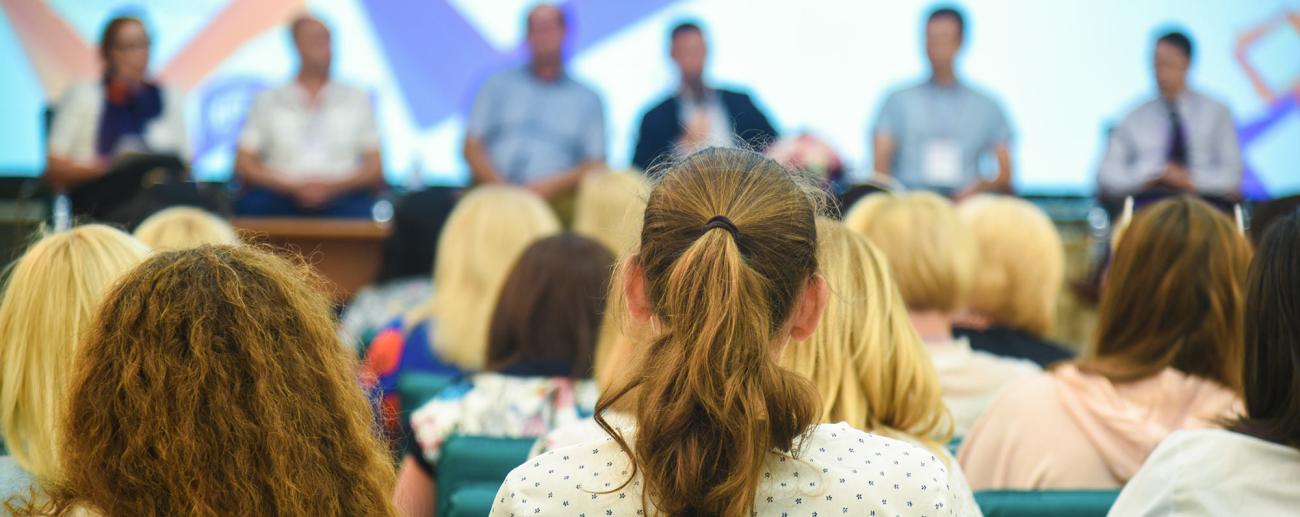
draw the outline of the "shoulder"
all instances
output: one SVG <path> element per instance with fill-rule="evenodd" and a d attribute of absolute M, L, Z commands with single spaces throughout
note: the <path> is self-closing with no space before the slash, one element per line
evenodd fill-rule
<path fill-rule="evenodd" d="M 71 108 L 75 109 L 96 106 L 104 102 L 104 90 L 102 85 L 97 82 L 80 82 L 72 85 L 67 89 L 59 101 L 59 109 Z"/>
<path fill-rule="evenodd" d="M 1211 96 L 1202 93 L 1198 91 L 1191 91 L 1191 95 L 1199 101 L 1202 105 L 1207 106 L 1207 109 L 1218 114 L 1230 117 L 1232 116 L 1231 109 L 1223 102 Z"/>
<path fill-rule="evenodd" d="M 999 98 L 988 90 L 979 85 L 964 83 L 960 85 L 965 92 L 967 97 L 979 105 L 990 110 L 1003 111 L 1003 105 Z"/>
<path fill-rule="evenodd" d="M 601 98 L 597 91 L 587 82 L 572 76 L 566 76 L 566 81 L 569 87 L 577 96 L 590 103 L 601 104 Z"/>
<path fill-rule="evenodd" d="M 815 460 L 818 464 L 827 463 L 839 463 L 857 466 L 861 458 L 867 458 L 872 461 L 884 461 L 885 466 L 890 464 L 911 468 L 916 468 L 935 475 L 948 476 L 942 459 L 933 452 L 909 442 L 859 430 L 843 422 L 832 424 L 821 424 L 812 429 L 799 444 L 802 459 Z"/>
<path fill-rule="evenodd" d="M 632 514 L 640 505 L 640 482 L 632 479 L 630 460 L 613 439 L 606 439 L 582 443 L 550 451 L 525 462 L 511 471 L 500 489 L 494 502 L 494 514 L 510 515 L 512 509 L 517 513 L 551 515 L 572 515 L 583 511 L 620 510 L 609 514 Z"/>
<path fill-rule="evenodd" d="M 340 100 L 350 103 L 370 103 L 370 95 L 365 89 L 353 84 L 342 82 L 331 82 L 330 88 L 333 90 L 333 94 Z"/>

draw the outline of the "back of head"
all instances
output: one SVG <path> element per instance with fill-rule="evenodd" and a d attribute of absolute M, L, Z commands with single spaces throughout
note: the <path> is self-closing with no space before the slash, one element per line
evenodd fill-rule
<path fill-rule="evenodd" d="M 639 250 L 628 278 L 644 278 L 644 300 L 652 313 L 656 334 L 646 346 L 642 368 L 628 387 L 604 398 L 598 409 L 605 409 L 633 390 L 637 396 L 637 428 L 634 449 L 606 425 L 632 457 L 635 469 L 644 479 L 646 504 L 667 515 L 741 515 L 750 513 L 765 461 L 776 450 L 791 451 L 797 438 L 817 420 L 817 396 L 806 380 L 779 367 L 773 359 L 773 345 L 794 313 L 801 295 L 816 273 L 815 187 L 798 181 L 780 165 L 751 151 L 711 148 L 687 158 L 666 171 L 649 197 Z"/>
<path fill-rule="evenodd" d="M 137 239 L 156 250 L 189 248 L 207 244 L 240 244 L 240 239 L 234 229 L 224 220 L 204 210 L 191 207 L 173 207 L 158 212 L 147 218 L 135 229 L 134 234 Z"/>
<path fill-rule="evenodd" d="M 650 189 L 645 177 L 635 172 L 610 172 L 585 175 L 578 188 L 573 226 L 574 232 L 597 240 L 618 256 L 632 251 L 639 239 L 646 200 Z"/>
<path fill-rule="evenodd" d="M 1251 251 L 1249 243 L 1230 219 L 1199 199 L 1183 196 L 1161 202 L 1137 214 L 1117 245 L 1103 287 L 1093 349 L 1080 366 L 1118 382 L 1140 380 L 1170 367 L 1217 382 L 1232 390 L 1239 387 L 1242 346 L 1244 292 Z"/>
<path fill-rule="evenodd" d="M 939 195 L 927 192 L 914 192 L 900 195 L 879 194 L 866 197 L 853 206 L 844 218 L 844 226 L 865 236 L 883 252 L 909 310 L 951 313 L 962 307 L 967 299 L 972 283 L 978 252 L 974 240 L 959 219 L 951 203 Z"/>
<path fill-rule="evenodd" d="M 38 478 L 54 478 L 59 474 L 57 422 L 62 414 L 75 354 L 83 333 L 88 329 L 93 312 L 114 282 L 148 255 L 147 248 L 125 233 L 103 225 L 87 225 L 46 236 L 29 248 L 12 269 L 0 305 L 0 361 L 3 365 L 3 378 L 0 384 L 0 429 L 9 452 L 18 464 Z"/>
<path fill-rule="evenodd" d="M 978 195 L 957 206 L 959 217 L 973 235 L 978 245 L 978 264 L 969 298 L 969 309 L 995 323 L 1043 337 L 1050 332 L 1054 324 L 1057 300 L 1064 281 L 1064 250 L 1061 238 L 1050 218 L 1034 204 L 1019 198 L 997 195 Z"/>
<path fill-rule="evenodd" d="M 593 356 L 601 331 L 614 261 L 613 255 L 602 245 L 594 240 L 571 234 L 562 234 L 537 241 L 523 253 L 504 284 L 491 324 L 486 368 L 493 371 L 516 371 L 531 375 L 562 376 L 585 379 L 592 375 Z"/>
<path fill-rule="evenodd" d="M 818 264 L 830 287 L 831 297 L 814 334 L 807 342 L 793 345 L 782 358 L 784 366 L 812 380 L 822 395 L 822 422 L 846 422 L 858 429 L 916 439 L 937 451 L 951 436 L 951 426 L 942 400 L 939 378 L 909 317 L 882 253 L 864 237 L 829 219 L 818 219 Z"/>
<path fill-rule="evenodd" d="M 367 401 L 355 381 L 355 361 L 337 339 L 328 303 L 304 267 L 255 249 L 241 246 L 206 246 L 157 254 L 124 277 L 96 313 L 92 332 L 79 354 L 62 439 L 65 480 L 50 490 L 55 509 L 79 506 L 110 515 L 390 515 L 394 472 L 374 431 Z"/>
<path fill-rule="evenodd" d="M 561 228 L 557 218 L 543 200 L 523 189 L 504 186 L 483 186 L 469 191 L 457 204 L 448 218 L 439 239 L 438 252 L 433 278 L 435 292 L 429 303 L 413 312 L 406 320 L 409 325 L 429 316 L 438 320 L 433 344 L 441 358 L 468 370 L 481 370 L 487 348 L 488 329 L 501 287 L 518 258 L 528 246 L 536 240 L 559 232 Z"/>
<path fill-rule="evenodd" d="M 1242 383 L 1248 417 L 1238 425 L 1238 429 L 1273 442 L 1300 448 L 1300 362 L 1300 212 L 1294 211 L 1289 215 L 1278 220 L 1262 239 L 1249 273 L 1248 290 L 1245 308 L 1245 347 Z"/>

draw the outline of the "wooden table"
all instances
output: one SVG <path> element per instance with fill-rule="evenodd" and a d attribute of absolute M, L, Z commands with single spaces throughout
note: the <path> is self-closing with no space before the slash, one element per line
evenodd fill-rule
<path fill-rule="evenodd" d="M 299 255 L 315 267 L 316 271 L 333 286 L 331 297 L 337 302 L 346 302 L 361 288 L 372 282 L 378 272 L 381 260 L 383 243 L 392 230 L 389 225 L 361 219 L 279 218 L 236 218 L 230 222 L 248 242 L 266 244 L 286 254 Z"/>

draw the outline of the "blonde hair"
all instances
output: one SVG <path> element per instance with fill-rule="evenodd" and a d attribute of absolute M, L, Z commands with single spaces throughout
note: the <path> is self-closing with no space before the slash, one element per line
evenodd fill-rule
<path fill-rule="evenodd" d="M 902 438 L 914 439 L 937 453 L 953 434 L 951 419 L 942 399 L 939 377 L 908 315 L 883 254 L 864 237 L 829 219 L 819 218 L 817 222 L 818 242 L 818 265 L 833 293 L 814 333 L 807 342 L 795 344 L 786 349 L 782 362 L 785 367 L 812 380 L 822 397 L 822 422 L 844 422 L 861 430 Z"/>
<path fill-rule="evenodd" d="M 481 370 L 485 361 L 490 320 L 503 284 L 518 258 L 533 241 L 561 232 L 561 227 L 554 213 L 540 198 L 521 188 L 489 184 L 471 190 L 459 201 L 449 216 L 440 236 L 436 264 L 433 275 L 434 294 L 427 302 L 408 314 L 405 324 L 409 327 L 424 319 L 435 318 L 438 324 L 432 335 L 432 345 L 440 358 L 467 370 Z"/>
<path fill-rule="evenodd" d="M 191 207 L 173 207 L 157 212 L 146 219 L 134 230 L 134 236 L 143 243 L 155 249 L 184 249 L 206 244 L 239 244 L 241 241 L 234 229 L 224 220 L 204 210 Z"/>
<path fill-rule="evenodd" d="M 951 313 L 963 307 L 971 288 L 978 252 L 974 240 L 957 216 L 951 203 L 939 195 L 927 192 L 915 192 L 900 195 L 876 194 L 862 199 L 851 208 L 844 218 L 844 226 L 865 236 L 883 252 L 909 310 L 918 311 L 937 311 Z"/>
<path fill-rule="evenodd" d="M 650 189 L 649 183 L 641 174 L 634 172 L 604 172 L 585 175 L 577 190 L 573 232 L 595 239 L 603 244 L 618 256 L 628 253 L 634 249 L 640 235 L 646 202 Z"/>
<path fill-rule="evenodd" d="M 999 324 L 1043 337 L 1051 331 L 1055 321 L 1056 305 L 1064 280 L 1065 257 L 1061 238 L 1050 218 L 1034 204 L 1018 198 L 1000 195 L 978 195 L 957 206 L 958 215 L 972 233 L 979 248 L 978 272 L 975 276 L 969 299 L 969 309 Z"/>
<path fill-rule="evenodd" d="M 148 249 L 129 235 L 107 226 L 87 225 L 46 236 L 30 247 L 13 268 L 0 304 L 0 360 L 3 376 L 0 380 L 0 430 L 10 454 L 19 465 L 39 479 L 53 479 L 59 476 L 59 427 L 73 370 L 73 359 L 83 333 L 87 332 L 96 307 L 119 278 L 147 256 Z"/>

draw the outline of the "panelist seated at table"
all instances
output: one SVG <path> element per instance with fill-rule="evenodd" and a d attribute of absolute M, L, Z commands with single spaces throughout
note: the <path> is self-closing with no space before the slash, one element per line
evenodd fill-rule
<path fill-rule="evenodd" d="M 111 19 L 103 30 L 99 50 L 105 71 L 99 81 L 73 85 L 56 106 L 49 130 L 45 178 L 58 190 L 65 191 L 105 177 L 119 157 L 135 154 L 172 154 L 186 159 L 188 152 L 182 99 L 177 91 L 158 85 L 149 78 L 150 37 L 142 20 L 132 17 L 119 17 Z"/>
<path fill-rule="evenodd" d="M 1191 38 L 1174 30 L 1159 37 L 1155 45 L 1153 63 L 1158 95 L 1129 112 L 1112 132 L 1098 175 L 1098 182 L 1103 195 L 1115 198 L 1152 192 L 1189 192 L 1224 198 L 1237 198 L 1242 172 L 1242 163 L 1233 115 L 1225 104 L 1188 88 L 1187 76 L 1193 55 Z"/>
<path fill-rule="evenodd" d="M 595 91 L 566 73 L 563 53 L 567 24 L 565 14 L 553 5 L 540 5 L 531 10 L 526 19 L 526 38 L 531 57 L 529 63 L 496 73 L 485 82 L 475 96 L 468 119 L 463 151 L 475 184 L 507 183 L 522 186 L 551 201 L 572 195 L 584 172 L 603 166 L 606 155 L 605 117 L 602 101 Z"/>
<path fill-rule="evenodd" d="M 377 191 L 383 183 L 379 137 L 370 97 L 363 90 L 334 80 L 330 77 L 332 54 L 330 30 L 319 20 L 305 15 L 291 22 L 291 35 L 301 63 L 297 76 L 286 84 L 260 93 L 253 102 L 238 141 L 236 173 L 243 186 L 234 211 L 242 216 L 292 216 L 369 217 Z"/>
<path fill-rule="evenodd" d="M 896 179 L 908 188 L 929 190 L 960 198 L 983 192 L 1010 192 L 1013 184 L 1010 151 L 1012 133 L 1005 109 L 990 96 L 974 88 L 957 76 L 956 59 L 964 40 L 965 22 L 963 15 L 953 7 L 935 9 L 928 15 L 924 28 L 926 55 L 933 74 L 924 82 L 894 91 L 886 99 L 875 122 L 871 141 L 876 172 Z M 981 172 L 981 163 L 990 156 L 996 161 L 996 176 L 990 180 Z"/>
<path fill-rule="evenodd" d="M 733 147 L 737 144 L 760 151 L 776 140 L 777 134 L 768 118 L 745 93 L 712 87 L 705 82 L 704 74 L 708 49 L 703 30 L 699 24 L 687 21 L 677 25 L 670 31 L 670 56 L 677 66 L 681 83 L 678 90 L 645 113 L 640 124 L 638 139 L 634 150 L 633 165 L 646 172 L 662 156 L 684 156 L 706 147 Z"/>

